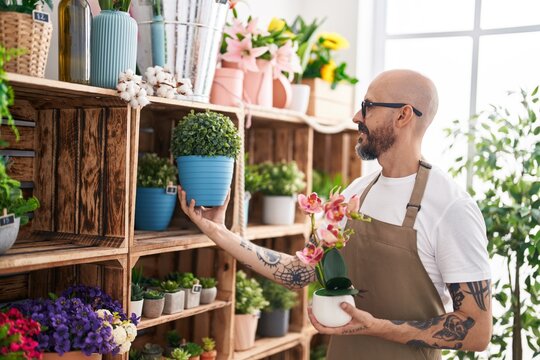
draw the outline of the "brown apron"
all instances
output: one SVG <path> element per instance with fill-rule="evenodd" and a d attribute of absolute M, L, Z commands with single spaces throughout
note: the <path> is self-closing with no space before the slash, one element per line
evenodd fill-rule
<path fill-rule="evenodd" d="M 391 320 L 427 320 L 445 313 L 444 307 L 437 291 L 426 271 L 418 255 L 416 233 L 413 227 L 427 182 L 431 165 L 420 160 L 420 165 L 402 226 L 394 225 L 373 219 L 369 222 L 349 220 L 347 226 L 353 229 L 354 233 L 343 251 L 343 255 L 348 267 L 349 275 L 355 287 L 367 291 L 355 299 L 357 308 L 367 311 L 377 318 Z M 433 360 L 441 358 L 440 350 L 414 347 L 389 341 L 376 337 L 357 335 L 344 336 L 338 335 L 331 338 L 327 359 L 332 360 L 350 359 L 389 360 Z M 360 202 L 361 207 L 371 187 L 378 181 L 379 174 L 368 186 L 361 195 Z"/>

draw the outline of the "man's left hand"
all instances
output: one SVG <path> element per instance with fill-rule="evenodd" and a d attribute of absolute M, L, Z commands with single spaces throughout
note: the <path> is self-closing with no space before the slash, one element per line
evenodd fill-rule
<path fill-rule="evenodd" d="M 359 309 L 347 303 L 342 303 L 340 307 L 352 317 L 351 321 L 347 324 L 341 327 L 332 328 L 323 326 L 317 321 L 312 312 L 311 307 L 308 308 L 308 312 L 312 325 L 317 329 L 319 333 L 334 335 L 372 335 L 375 333 L 380 321 L 367 312 Z"/>

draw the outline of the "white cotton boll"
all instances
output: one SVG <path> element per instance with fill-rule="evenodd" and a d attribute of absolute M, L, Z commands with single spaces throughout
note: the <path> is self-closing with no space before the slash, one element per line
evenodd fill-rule
<path fill-rule="evenodd" d="M 140 88 L 139 91 L 138 91 L 136 96 L 139 97 L 145 97 L 147 96 L 147 92 L 144 88 Z"/>
<path fill-rule="evenodd" d="M 136 96 L 136 94 L 138 90 L 135 84 L 131 82 L 129 82 L 126 91 L 132 97 Z"/>
<path fill-rule="evenodd" d="M 125 82 L 121 82 L 117 84 L 116 89 L 120 92 L 126 91 L 127 89 L 127 84 Z"/>
<path fill-rule="evenodd" d="M 125 101 L 129 102 L 132 98 L 132 96 L 126 91 L 119 93 L 120 98 L 124 100 Z"/>
<path fill-rule="evenodd" d="M 135 74 L 133 70 L 129 69 L 126 69 L 124 73 L 127 80 L 133 80 L 133 78 Z"/>
<path fill-rule="evenodd" d="M 128 341 L 134 341 L 137 335 L 137 330 L 136 326 L 132 323 L 128 323 L 124 325 L 124 326 L 127 336 Z"/>
<path fill-rule="evenodd" d="M 141 87 L 143 90 L 144 88 L 148 96 L 153 96 L 154 94 L 154 90 L 153 86 L 145 82 L 144 81 Z"/>
<path fill-rule="evenodd" d="M 123 354 L 128 352 L 129 351 L 131 347 L 131 342 L 129 341 L 125 341 L 121 346 L 119 350 L 119 354 Z"/>
<path fill-rule="evenodd" d="M 166 97 L 167 90 L 165 86 L 159 86 L 156 91 L 156 95 L 160 97 Z"/>
<path fill-rule="evenodd" d="M 125 343 L 127 340 L 127 335 L 126 331 L 123 326 L 116 326 L 118 327 L 114 328 L 112 334 L 114 341 L 117 345 L 121 345 Z"/>
<path fill-rule="evenodd" d="M 155 74 L 150 76 L 149 77 L 148 75 L 146 79 L 147 83 L 151 84 L 153 86 L 157 85 L 157 78 Z"/>
<path fill-rule="evenodd" d="M 132 98 L 129 103 L 132 108 L 136 108 L 139 107 L 139 103 L 137 99 L 136 98 Z"/>
<path fill-rule="evenodd" d="M 156 78 L 158 83 L 162 83 L 168 81 L 170 77 L 169 74 L 168 74 L 164 72 L 160 72 L 156 74 Z"/>
<path fill-rule="evenodd" d="M 153 67 L 148 67 L 145 72 L 145 76 L 147 77 L 151 76 L 155 76 L 156 72 L 156 69 Z"/>
<path fill-rule="evenodd" d="M 139 99 L 138 97 L 138 102 L 141 108 L 142 108 L 148 105 L 149 103 L 150 105 L 150 100 L 149 102 L 148 98 L 144 97 L 140 97 Z"/>

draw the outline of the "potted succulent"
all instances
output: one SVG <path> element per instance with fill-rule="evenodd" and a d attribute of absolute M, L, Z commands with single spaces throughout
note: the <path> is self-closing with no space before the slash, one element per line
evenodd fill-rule
<path fill-rule="evenodd" d="M 235 322 L 234 336 L 235 340 L 235 350 L 241 351 L 246 350 L 254 346 L 257 325 L 261 309 L 265 307 L 269 304 L 263 296 L 261 285 L 255 279 L 247 277 L 246 273 L 240 270 L 236 275 L 236 283 Z"/>
<path fill-rule="evenodd" d="M 165 349 L 165 355 L 169 358 L 172 352 L 175 348 L 180 348 L 182 345 L 182 338 L 178 332 L 174 330 L 171 330 L 166 333 L 166 337 L 167 345 Z"/>
<path fill-rule="evenodd" d="M 288 332 L 290 309 L 298 303 L 298 295 L 296 292 L 289 290 L 283 286 L 265 278 L 260 278 L 259 282 L 262 286 L 264 298 L 269 302 L 269 305 L 262 309 L 261 316 L 259 320 L 257 332 L 260 336 L 267 337 L 278 337 L 283 336 Z"/>
<path fill-rule="evenodd" d="M 143 305 L 144 301 L 144 290 L 140 285 L 136 283 L 132 283 L 131 285 L 130 310 L 137 318 L 140 318 L 142 314 Z"/>
<path fill-rule="evenodd" d="M 191 342 L 189 342 L 184 346 L 184 350 L 188 352 L 190 356 L 188 360 L 200 360 L 200 356 L 203 352 L 203 348 L 199 345 L 195 343 Z"/>
<path fill-rule="evenodd" d="M 200 305 L 201 291 L 202 289 L 198 279 L 190 272 L 183 273 L 179 275 L 179 284 L 181 288 L 185 294 L 185 308 L 188 309 L 199 306 Z"/>
<path fill-rule="evenodd" d="M 139 161 L 138 165 L 135 215 L 135 228 L 139 230 L 150 230 L 159 231 L 164 230 L 168 227 L 174 212 L 176 201 L 176 169 L 166 158 L 159 158 L 156 154 L 148 153 L 143 156 Z"/>
<path fill-rule="evenodd" d="M 175 360 L 189 360 L 190 358 L 190 354 L 186 349 L 180 348 L 176 348 L 171 352 L 171 356 L 170 357 Z"/>
<path fill-rule="evenodd" d="M 257 164 L 249 164 L 247 153 L 245 158 L 244 175 L 244 187 L 245 191 L 244 196 L 244 220 L 246 227 L 248 223 L 249 208 L 250 200 L 252 196 L 255 192 L 259 191 L 261 186 L 262 178 Z"/>
<path fill-rule="evenodd" d="M 222 206 L 225 200 L 232 180 L 234 162 L 240 150 L 240 137 L 236 128 L 230 118 L 222 114 L 209 111 L 196 113 L 192 112 L 184 117 L 173 130 L 171 149 L 178 166 L 180 184 L 186 192 L 188 204 L 194 198 L 198 206 Z"/>
<path fill-rule="evenodd" d="M 161 360 L 163 351 L 163 348 L 159 345 L 158 344 L 146 343 L 142 351 L 142 359 L 145 360 Z"/>
<path fill-rule="evenodd" d="M 217 352 L 215 349 L 215 344 L 216 346 L 214 339 L 213 339 L 209 337 L 205 337 L 203 338 L 202 339 L 202 344 L 203 352 L 201 355 L 201 360 L 215 360 L 217 356 Z"/>
<path fill-rule="evenodd" d="M 165 301 L 163 293 L 157 290 L 149 290 L 144 293 L 143 316 L 149 318 L 156 318 L 160 316 L 163 312 Z"/>
<path fill-rule="evenodd" d="M 296 194 L 305 188 L 306 183 L 304 181 L 305 175 L 298 167 L 295 161 L 285 162 L 276 163 L 266 162 L 259 165 L 259 170 L 262 177 L 261 186 L 261 191 L 263 194 L 263 223 L 275 225 L 290 225 L 294 223 L 295 217 L 295 208 Z"/>
<path fill-rule="evenodd" d="M 203 304 L 209 304 L 213 302 L 216 298 L 217 294 L 217 287 L 216 289 L 217 282 L 215 278 L 209 277 L 201 277 L 200 279 L 200 283 L 202 287 L 200 298 L 200 303 Z"/>
<path fill-rule="evenodd" d="M 176 281 L 168 280 L 162 282 L 160 286 L 163 293 L 165 297 L 165 301 L 163 313 L 166 314 L 171 314 L 180 312 L 184 310 L 184 304 L 185 296 L 184 291 L 181 290 L 178 283 Z"/>

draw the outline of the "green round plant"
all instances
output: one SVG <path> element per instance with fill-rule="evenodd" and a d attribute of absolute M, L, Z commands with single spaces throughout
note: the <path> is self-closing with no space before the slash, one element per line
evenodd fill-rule
<path fill-rule="evenodd" d="M 160 287 L 163 292 L 168 293 L 175 293 L 179 291 L 180 291 L 180 289 L 179 285 L 176 281 L 168 280 L 166 281 L 161 282 Z"/>
<path fill-rule="evenodd" d="M 245 191 L 252 194 L 260 190 L 263 178 L 259 170 L 259 166 L 256 164 L 248 164 L 248 158 L 247 153 L 245 158 L 244 175 L 244 187 Z"/>
<path fill-rule="evenodd" d="M 164 294 L 161 292 L 157 290 L 149 290 L 144 293 L 144 299 L 153 300 L 157 300 L 162 299 L 164 298 Z"/>
<path fill-rule="evenodd" d="M 20 187 L 20 182 L 9 177 L 7 173 L 6 166 L 7 159 L 0 155 L 0 215 L 3 209 L 6 209 L 8 214 L 14 213 L 15 217 L 20 217 L 20 226 L 27 224 L 29 220 L 27 213 L 36 210 L 40 205 L 38 199 L 33 196 L 27 199 L 24 199 Z"/>
<path fill-rule="evenodd" d="M 175 348 L 171 353 L 171 358 L 175 360 L 189 360 L 190 356 L 191 358 L 191 353 L 188 351 L 184 349 L 180 348 Z"/>
<path fill-rule="evenodd" d="M 202 277 L 198 280 L 200 280 L 200 283 L 203 289 L 210 289 L 216 287 L 217 283 L 217 281 L 215 278 L 209 277 Z"/>
<path fill-rule="evenodd" d="M 235 314 L 255 314 L 260 310 L 269 305 L 268 301 L 264 298 L 261 286 L 255 279 L 247 277 L 246 273 L 240 270 L 236 275 L 236 293 Z"/>
<path fill-rule="evenodd" d="M 259 165 L 259 171 L 262 177 L 260 190 L 264 195 L 277 196 L 293 196 L 305 188 L 306 184 L 304 180 L 305 174 L 300 170 L 295 161 L 285 162 L 276 163 L 266 162 Z"/>
<path fill-rule="evenodd" d="M 204 156 L 223 156 L 235 159 L 239 153 L 241 140 L 237 130 L 230 118 L 222 114 L 210 111 L 196 113 L 192 111 L 183 118 L 173 130 L 171 149 L 174 157 L 195 155 Z"/>
<path fill-rule="evenodd" d="M 214 339 L 209 337 L 204 337 L 202 338 L 203 348 L 204 352 L 212 352 L 215 348 L 216 345 Z"/>
<path fill-rule="evenodd" d="M 262 310 L 266 311 L 283 310 L 288 310 L 292 308 L 298 304 L 298 295 L 296 292 L 289 290 L 283 286 L 265 278 L 260 278 L 258 280 L 263 290 L 263 297 L 270 303 Z"/>
<path fill-rule="evenodd" d="M 163 188 L 167 187 L 169 183 L 176 184 L 177 182 L 177 170 L 175 166 L 170 163 L 167 159 L 158 157 L 155 153 L 147 153 L 139 161 L 138 165 L 137 182 L 137 186 L 148 188 Z"/>
<path fill-rule="evenodd" d="M 185 350 L 189 353 L 191 357 L 195 357 L 200 356 L 203 352 L 203 348 L 199 345 L 195 343 L 191 342 L 188 342 L 184 347 Z"/>
<path fill-rule="evenodd" d="M 138 284 L 136 283 L 132 283 L 131 286 L 131 301 L 139 301 L 143 299 L 144 295 L 144 291 L 142 287 Z"/>

